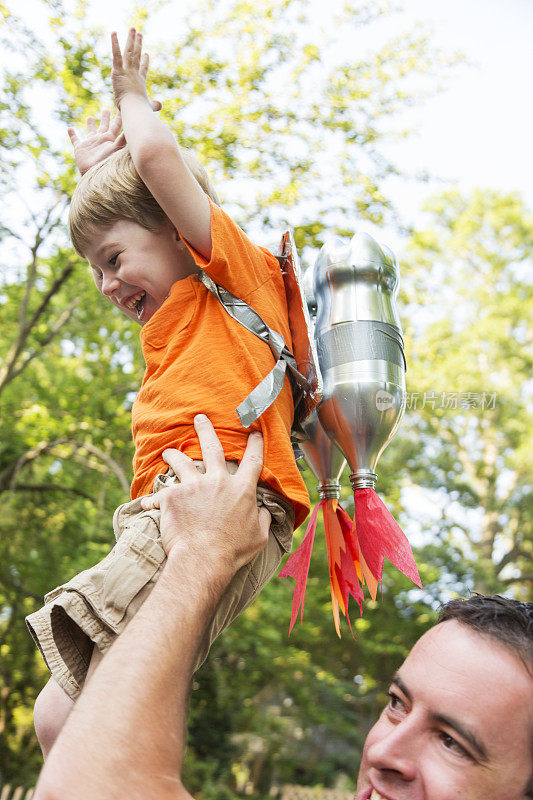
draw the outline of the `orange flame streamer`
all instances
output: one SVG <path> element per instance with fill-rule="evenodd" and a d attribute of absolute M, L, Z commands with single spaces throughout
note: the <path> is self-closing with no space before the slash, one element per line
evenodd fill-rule
<path fill-rule="evenodd" d="M 340 621 L 339 610 L 346 616 L 351 629 L 351 625 L 348 610 L 349 598 L 354 597 L 362 614 L 363 593 L 359 581 L 363 574 L 359 560 L 359 549 L 353 523 L 348 515 L 336 499 L 325 499 L 315 506 L 308 525 L 304 539 L 298 549 L 292 554 L 279 574 L 282 577 L 294 577 L 296 584 L 293 595 L 293 601 L 289 634 L 292 630 L 301 608 L 300 620 L 303 621 L 303 614 L 307 581 L 319 509 L 322 508 L 326 541 L 333 615 L 336 632 L 340 638 Z"/>

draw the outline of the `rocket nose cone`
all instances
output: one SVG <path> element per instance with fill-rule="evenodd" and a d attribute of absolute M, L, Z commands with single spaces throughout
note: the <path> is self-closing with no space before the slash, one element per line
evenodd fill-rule
<path fill-rule="evenodd" d="M 335 264 L 344 262 L 348 251 L 346 241 L 335 235 L 328 235 L 317 257 L 315 270 Z"/>
<path fill-rule="evenodd" d="M 353 236 L 350 243 L 350 253 L 351 263 L 356 266 L 360 264 L 373 263 L 379 263 L 392 266 L 394 263 L 394 256 L 388 247 L 382 246 L 368 233 L 362 232 Z"/>
<path fill-rule="evenodd" d="M 394 255 L 388 247 L 380 245 L 372 236 L 364 232 L 355 235 L 349 244 L 348 262 L 357 280 L 363 280 L 369 287 L 373 285 L 392 294 L 398 292 L 400 273 Z"/>

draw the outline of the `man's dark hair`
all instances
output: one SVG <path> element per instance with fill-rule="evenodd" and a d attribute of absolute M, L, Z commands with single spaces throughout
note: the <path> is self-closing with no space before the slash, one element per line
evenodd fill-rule
<path fill-rule="evenodd" d="M 455 599 L 443 605 L 440 612 L 438 623 L 453 619 L 487 636 L 494 638 L 507 647 L 512 648 L 522 661 L 529 673 L 533 676 L 533 603 L 523 602 L 510 599 L 498 595 L 490 596 L 484 596 L 476 593 L 466 599 Z"/>
<path fill-rule="evenodd" d="M 533 603 L 523 602 L 502 597 L 498 595 L 488 596 L 474 594 L 466 599 L 455 599 L 443 605 L 439 614 L 438 623 L 450 620 L 454 620 L 496 640 L 508 648 L 512 649 L 519 657 L 531 676 L 533 677 Z M 527 789 L 527 796 L 533 798 L 533 774 Z"/>

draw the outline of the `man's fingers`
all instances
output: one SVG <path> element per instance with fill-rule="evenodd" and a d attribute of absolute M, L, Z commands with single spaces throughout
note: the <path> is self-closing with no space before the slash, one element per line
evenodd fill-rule
<path fill-rule="evenodd" d="M 180 451 L 173 448 L 167 448 L 162 454 L 163 459 L 172 469 L 181 482 L 186 475 L 195 476 L 197 472 L 193 462 L 190 458 Z"/>
<path fill-rule="evenodd" d="M 87 135 L 91 135 L 96 133 L 96 126 L 95 119 L 93 116 L 89 116 L 86 121 L 86 125 Z"/>
<path fill-rule="evenodd" d="M 161 498 L 160 495 L 160 491 L 158 493 L 151 495 L 141 497 L 140 501 L 141 505 L 144 510 L 160 509 L 160 502 Z"/>
<path fill-rule="evenodd" d="M 98 129 L 98 134 L 102 134 L 108 131 L 110 119 L 110 113 L 108 109 L 102 110 L 100 123 Z"/>
<path fill-rule="evenodd" d="M 258 431 L 254 431 L 249 435 L 245 452 L 241 461 L 238 471 L 239 475 L 256 483 L 259 479 L 263 464 L 263 439 L 262 434 Z"/>
<path fill-rule="evenodd" d="M 111 40 L 113 61 L 113 66 L 118 68 L 122 68 L 123 64 L 121 52 L 117 34 L 116 32 L 112 32 L 111 36 Z"/>
<path fill-rule="evenodd" d="M 205 415 L 201 414 L 194 417 L 194 424 L 202 452 L 202 458 L 205 464 L 206 472 L 215 468 L 223 466 L 225 471 L 225 458 L 224 451 L 212 424 Z"/>
<path fill-rule="evenodd" d="M 116 150 L 123 148 L 126 144 L 127 143 L 125 135 L 125 133 L 123 132 L 115 139 L 114 144 Z"/>

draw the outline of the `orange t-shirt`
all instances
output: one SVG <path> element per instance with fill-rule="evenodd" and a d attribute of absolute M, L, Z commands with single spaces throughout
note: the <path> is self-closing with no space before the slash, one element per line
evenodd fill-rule
<path fill-rule="evenodd" d="M 132 409 L 133 433 L 135 448 L 132 499 L 151 492 L 155 476 L 168 468 L 161 456 L 165 448 L 176 447 L 194 460 L 202 457 L 192 420 L 197 413 L 205 413 L 213 424 L 228 460 L 241 460 L 251 430 L 261 430 L 264 441 L 264 464 L 260 480 L 287 498 L 295 508 L 295 525 L 299 527 L 309 512 L 309 497 L 295 460 L 290 439 L 294 408 L 288 375 L 278 398 L 249 429 L 243 428 L 236 412 L 237 406 L 274 366 L 275 360 L 269 346 L 229 316 L 220 302 L 192 275 L 175 283 L 163 304 L 144 326 L 140 334 L 146 369 L 141 387 Z M 282 334 L 288 347 L 292 347 L 283 279 L 277 259 L 265 249 L 252 244 L 244 233 L 218 206 L 211 204 L 212 255 L 209 262 L 187 244 L 196 263 L 215 281 L 251 306 L 270 327 Z"/>

